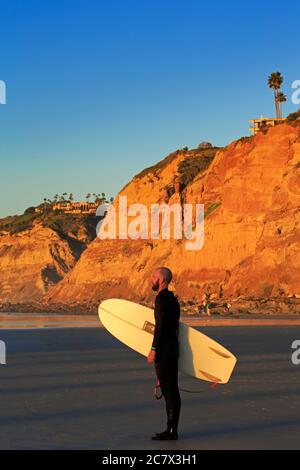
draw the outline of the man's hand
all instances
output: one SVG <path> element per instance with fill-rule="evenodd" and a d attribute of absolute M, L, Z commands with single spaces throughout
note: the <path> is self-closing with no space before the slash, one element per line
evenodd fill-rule
<path fill-rule="evenodd" d="M 147 362 L 150 364 L 154 362 L 155 358 L 156 351 L 151 349 L 149 353 L 147 358 Z"/>

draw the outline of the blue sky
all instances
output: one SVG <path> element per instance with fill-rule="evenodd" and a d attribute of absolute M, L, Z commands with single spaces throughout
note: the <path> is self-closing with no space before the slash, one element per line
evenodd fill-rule
<path fill-rule="evenodd" d="M 248 2 L 234 1 L 158 0 L 48 0 L 0 1 L 0 44 L 1 50 L 0 79 L 5 81 L 7 89 L 7 103 L 0 106 L 0 217 L 22 212 L 28 207 L 40 203 L 44 197 L 51 197 L 56 193 L 73 192 L 77 199 L 82 199 L 87 192 L 105 193 L 112 197 L 136 173 L 159 160 L 172 151 L 183 146 L 195 147 L 200 141 L 207 140 L 221 146 L 248 133 L 248 120 L 261 114 L 272 116 L 274 112 L 272 91 L 265 85 L 270 72 L 279 70 L 285 78 L 283 89 L 288 98 L 284 113 L 296 111 L 297 107 L 291 102 L 292 82 L 300 78 L 298 54 L 300 5 L 295 2 L 254 1 Z"/>

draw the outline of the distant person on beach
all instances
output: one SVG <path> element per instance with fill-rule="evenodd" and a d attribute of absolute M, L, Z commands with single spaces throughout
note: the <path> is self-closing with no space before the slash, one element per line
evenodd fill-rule
<path fill-rule="evenodd" d="M 219 288 L 219 292 L 217 297 L 217 295 L 218 294 L 211 294 L 211 291 L 209 286 L 206 291 L 203 295 L 201 301 L 201 306 L 199 312 L 200 313 L 206 313 L 209 317 L 212 314 L 211 309 L 213 309 L 216 307 L 222 307 L 224 312 L 224 313 L 228 313 L 231 306 L 228 302 L 222 302 L 224 293 L 222 283 Z M 217 298 L 218 297 L 219 297 L 218 301 Z"/>
<path fill-rule="evenodd" d="M 202 300 L 202 307 L 203 309 L 207 314 L 209 316 L 211 315 L 210 308 L 210 304 L 211 296 L 210 287 L 208 287 L 206 291 L 203 295 Z"/>
<path fill-rule="evenodd" d="M 161 391 L 166 403 L 167 421 L 167 430 L 157 434 L 151 438 L 154 440 L 178 440 L 178 435 L 177 431 L 181 406 L 181 399 L 178 386 L 178 367 L 179 347 L 178 338 L 180 311 L 179 302 L 172 292 L 167 289 L 172 279 L 172 273 L 166 266 L 155 270 L 151 277 L 152 289 L 158 293 L 156 297 L 154 314 L 155 316 L 155 328 L 151 351 L 150 351 L 147 359 L 149 364 L 155 362 L 155 366 L 157 377 L 160 383 Z"/>

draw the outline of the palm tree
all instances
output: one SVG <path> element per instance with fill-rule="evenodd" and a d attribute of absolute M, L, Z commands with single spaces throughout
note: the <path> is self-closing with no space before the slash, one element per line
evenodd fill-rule
<path fill-rule="evenodd" d="M 283 77 L 280 72 L 273 72 L 268 78 L 268 85 L 269 87 L 274 89 L 274 97 L 276 113 L 277 120 L 280 116 L 279 104 L 278 99 L 278 91 L 280 88 L 284 80 Z"/>
<path fill-rule="evenodd" d="M 87 193 L 87 196 L 86 194 L 85 198 L 88 202 L 91 197 L 91 193 Z"/>
<path fill-rule="evenodd" d="M 285 94 L 283 92 L 279 92 L 277 98 L 277 99 L 279 106 L 279 114 L 281 119 L 283 117 L 282 112 L 282 103 L 286 102 L 287 98 Z"/>
<path fill-rule="evenodd" d="M 74 200 L 73 193 L 70 193 L 69 196 L 69 201 L 73 202 L 72 201 Z"/>

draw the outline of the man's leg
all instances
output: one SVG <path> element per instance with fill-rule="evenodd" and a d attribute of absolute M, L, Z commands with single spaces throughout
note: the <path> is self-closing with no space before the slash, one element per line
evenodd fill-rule
<path fill-rule="evenodd" d="M 166 408 L 168 420 L 168 428 L 171 428 L 177 431 L 180 413 L 181 407 L 181 399 L 178 386 L 178 374 L 177 363 L 172 363 L 174 364 L 169 364 L 168 373 L 166 377 L 165 376 L 164 388 L 166 404 Z"/>
<path fill-rule="evenodd" d="M 167 416 L 167 430 L 162 433 L 158 433 L 154 439 L 177 439 L 177 430 L 181 406 L 181 399 L 178 387 L 178 362 L 177 358 L 170 358 L 170 357 L 165 360 L 160 359 L 155 365 L 157 376 L 160 383 L 162 394 L 165 400 Z"/>

